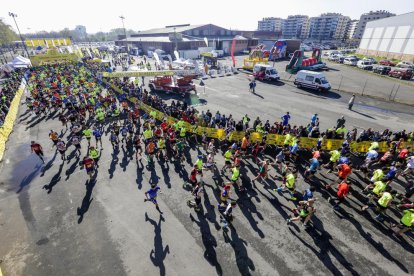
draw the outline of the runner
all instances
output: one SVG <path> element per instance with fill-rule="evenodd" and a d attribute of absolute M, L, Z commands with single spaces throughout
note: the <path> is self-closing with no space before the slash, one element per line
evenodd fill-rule
<path fill-rule="evenodd" d="M 291 197 L 290 196 L 290 200 L 295 201 L 298 199 L 295 196 L 296 191 L 295 188 L 295 183 L 297 175 L 297 170 L 293 170 L 291 173 L 287 174 L 286 179 L 286 183 L 284 183 L 278 188 L 273 190 L 280 192 L 285 191 L 286 188 Z"/>
<path fill-rule="evenodd" d="M 93 131 L 89 128 L 82 131 L 83 137 L 84 135 L 87 140 L 88 142 L 88 147 L 90 147 L 90 142 L 92 135 Z"/>
<path fill-rule="evenodd" d="M 313 158 L 308 161 L 310 161 L 310 165 L 308 169 L 305 171 L 304 176 L 304 180 L 308 182 L 309 181 L 311 181 L 311 177 L 313 178 L 319 167 L 319 162 L 317 158 Z"/>
<path fill-rule="evenodd" d="M 42 156 L 44 156 L 42 146 L 34 141 L 31 141 L 31 150 L 32 154 L 33 152 L 40 158 L 43 163 L 45 163 L 44 157 Z"/>
<path fill-rule="evenodd" d="M 89 149 L 89 154 L 88 154 L 90 158 L 92 158 L 96 166 L 96 168 L 99 168 L 99 166 L 98 162 L 100 157 L 100 152 L 94 147 L 92 145 Z"/>
<path fill-rule="evenodd" d="M 336 196 L 335 198 L 331 198 L 331 197 L 328 198 L 328 202 L 333 202 L 334 204 L 333 209 L 338 210 L 340 209 L 339 205 L 345 201 L 345 197 L 348 195 L 349 191 L 349 185 L 344 181 L 342 181 L 338 186 L 338 190 L 335 196 Z"/>
<path fill-rule="evenodd" d="M 94 160 L 90 157 L 89 156 L 85 156 L 82 162 L 86 171 L 87 175 L 89 175 L 90 179 L 92 179 L 94 170 L 95 170 L 95 164 Z"/>
<path fill-rule="evenodd" d="M 193 187 L 192 194 L 194 198 L 194 201 L 189 200 L 187 203 L 190 207 L 194 207 L 194 210 L 198 212 L 199 211 L 201 210 L 202 206 L 201 202 L 203 194 L 204 194 L 204 190 L 202 186 L 201 182 L 198 182 L 194 188 Z"/>
<path fill-rule="evenodd" d="M 158 139 L 157 144 L 157 161 L 158 159 L 159 161 L 161 154 L 166 163 L 168 160 L 168 158 L 166 150 L 166 144 L 165 140 L 161 135 Z"/>
<path fill-rule="evenodd" d="M 64 141 L 60 139 L 58 139 L 58 142 L 56 144 L 57 149 L 61 155 L 62 162 L 63 161 L 66 159 L 65 153 L 67 148 L 66 149 L 66 145 Z"/>
<path fill-rule="evenodd" d="M 394 230 L 395 234 L 399 236 L 413 229 L 414 223 L 414 209 L 403 210 L 403 215 L 401 219 L 400 220 L 400 225 L 392 224 L 391 225 L 392 228 L 397 228 L 398 231 Z"/>
<path fill-rule="evenodd" d="M 135 149 L 135 156 L 137 161 L 137 163 L 140 158 L 141 160 L 142 153 L 142 149 L 140 135 L 138 131 L 137 131 L 134 136 L 133 140 Z M 166 157 L 167 159 L 167 156 Z"/>
<path fill-rule="evenodd" d="M 102 132 L 99 128 L 95 127 L 93 129 L 93 134 L 95 138 L 96 144 L 96 148 L 98 147 L 98 143 L 100 143 L 101 149 L 103 149 L 102 142 Z"/>
<path fill-rule="evenodd" d="M 146 150 L 148 165 L 152 165 L 153 163 L 153 158 L 155 151 L 155 144 L 152 139 L 150 141 L 149 139 L 146 148 Z"/>
<path fill-rule="evenodd" d="M 309 222 L 313 215 L 315 214 L 316 210 L 313 205 L 316 200 L 317 199 L 311 199 L 307 201 L 300 201 L 298 207 L 293 209 L 292 211 L 295 215 L 291 218 L 287 219 L 287 223 L 295 222 L 301 220 L 303 223 L 304 228 L 309 226 Z"/>
<path fill-rule="evenodd" d="M 52 130 L 50 130 L 49 137 L 52 141 L 53 142 L 52 149 L 55 145 L 56 147 L 57 142 L 59 141 L 59 137 L 58 133 Z"/>
<path fill-rule="evenodd" d="M 339 184 L 343 182 L 346 182 L 348 177 L 352 172 L 352 163 L 350 162 L 349 164 L 343 163 L 345 164 L 340 164 L 337 166 L 338 172 L 338 177 L 336 181 L 334 183 L 330 184 L 326 184 L 325 187 L 326 189 L 330 189 L 332 185 L 336 183 Z"/>
<path fill-rule="evenodd" d="M 71 144 L 74 145 L 77 152 L 77 156 L 80 157 L 81 155 L 81 137 L 77 135 L 73 135 L 70 140 Z"/>
<path fill-rule="evenodd" d="M 224 154 L 225 161 L 225 165 L 223 166 L 221 170 L 221 174 L 223 174 L 227 172 L 227 169 L 231 167 L 231 159 L 233 155 L 231 148 L 230 146 L 227 151 Z"/>
<path fill-rule="evenodd" d="M 119 148 L 119 140 L 118 135 L 116 135 L 115 131 L 111 131 L 110 138 L 111 143 L 114 150 Z"/>
<path fill-rule="evenodd" d="M 263 180 L 261 179 L 267 180 L 268 178 L 268 174 L 270 161 L 267 159 L 262 161 L 261 160 L 259 167 L 259 174 L 252 180 L 253 182 L 257 180 Z"/>
<path fill-rule="evenodd" d="M 144 202 L 150 201 L 156 206 L 156 210 L 161 214 L 163 214 L 163 213 L 159 208 L 159 206 L 157 200 L 157 195 L 159 191 L 161 194 L 161 190 L 160 187 L 155 184 L 151 184 L 151 188 L 145 192 L 145 197 Z"/>

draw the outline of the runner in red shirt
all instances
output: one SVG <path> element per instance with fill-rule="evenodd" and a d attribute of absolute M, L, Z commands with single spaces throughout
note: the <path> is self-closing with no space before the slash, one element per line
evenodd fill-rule
<path fill-rule="evenodd" d="M 86 171 L 90 178 L 92 178 L 92 175 L 94 171 L 95 167 L 95 163 L 93 159 L 88 156 L 85 156 L 83 160 L 83 164 Z"/>
<path fill-rule="evenodd" d="M 34 141 L 31 141 L 31 152 L 37 154 L 37 156 L 41 159 L 44 164 L 45 162 L 43 156 L 44 156 L 42 146 Z"/>
<path fill-rule="evenodd" d="M 333 184 L 338 183 L 344 182 L 346 181 L 348 176 L 352 173 L 352 164 L 350 161 L 349 164 L 341 164 L 337 166 L 338 172 L 338 177 L 337 179 L 334 183 L 325 185 L 325 186 L 328 190 Z"/>
<path fill-rule="evenodd" d="M 336 210 L 340 209 L 339 208 L 339 205 L 344 202 L 346 196 L 348 195 L 349 191 L 349 185 L 344 181 L 345 182 L 341 182 L 338 186 L 338 190 L 336 194 L 336 198 L 333 198 L 329 197 L 328 200 L 329 202 L 333 202 L 334 204 L 333 208 Z"/>
<path fill-rule="evenodd" d="M 410 148 L 411 147 L 407 147 L 407 148 L 402 149 L 399 153 L 397 159 L 398 161 L 403 167 L 406 163 L 406 159 L 408 155 Z"/>

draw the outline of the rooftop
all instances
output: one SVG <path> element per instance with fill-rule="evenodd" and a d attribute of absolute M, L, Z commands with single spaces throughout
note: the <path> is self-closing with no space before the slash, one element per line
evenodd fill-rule
<path fill-rule="evenodd" d="M 139 31 L 141 32 L 136 33 L 136 35 L 154 34 L 161 33 L 174 33 L 174 31 L 178 33 L 184 32 L 190 30 L 204 26 L 209 24 L 205 24 L 193 25 L 186 24 L 184 25 L 167 26 L 163 28 L 156 28 L 144 31 Z"/>
<path fill-rule="evenodd" d="M 155 37 L 128 37 L 128 42 L 135 42 L 139 41 L 144 42 L 171 42 L 170 37 L 168 36 L 157 36 Z M 203 40 L 198 38 L 192 37 L 188 37 L 184 36 L 183 35 L 182 40 L 178 41 L 181 42 L 200 41 L 202 41 Z M 121 39 L 123 40 L 117 40 L 120 41 L 125 41 L 125 39 Z"/>

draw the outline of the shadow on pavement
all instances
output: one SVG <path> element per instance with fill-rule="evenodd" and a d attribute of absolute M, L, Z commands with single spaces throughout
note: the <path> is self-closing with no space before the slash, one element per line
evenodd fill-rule
<path fill-rule="evenodd" d="M 166 257 L 170 252 L 169 250 L 169 246 L 167 244 L 164 249 L 162 240 L 161 231 L 161 221 L 165 221 L 162 215 L 161 214 L 158 223 L 156 223 L 154 219 L 149 218 L 147 213 L 145 213 L 145 220 L 150 222 L 154 227 L 154 249 L 152 249 L 149 256 L 154 266 L 159 267 L 161 276 L 166 275 L 166 271 L 164 261 Z"/>

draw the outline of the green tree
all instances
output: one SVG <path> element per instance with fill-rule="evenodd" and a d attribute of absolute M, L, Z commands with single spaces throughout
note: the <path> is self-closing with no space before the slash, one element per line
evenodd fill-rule
<path fill-rule="evenodd" d="M 7 45 L 14 41 L 18 40 L 18 36 L 17 35 L 13 30 L 10 25 L 6 24 L 1 18 L 0 21 L 0 45 Z"/>

